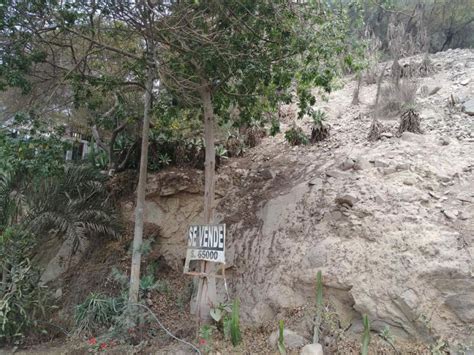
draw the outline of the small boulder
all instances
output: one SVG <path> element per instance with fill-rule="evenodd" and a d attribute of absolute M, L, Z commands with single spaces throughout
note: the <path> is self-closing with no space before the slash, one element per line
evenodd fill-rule
<path fill-rule="evenodd" d="M 434 88 L 429 92 L 429 96 L 435 95 L 435 94 L 442 88 L 438 86 Z"/>
<path fill-rule="evenodd" d="M 355 162 L 354 160 L 350 158 L 346 158 L 339 166 L 340 169 L 344 171 L 345 171 L 349 170 L 353 168 L 355 164 Z"/>
<path fill-rule="evenodd" d="M 467 114 L 473 116 L 474 116 L 474 99 L 470 99 L 464 103 L 463 106 L 463 111 Z"/>
<path fill-rule="evenodd" d="M 345 194 L 336 197 L 335 202 L 340 205 L 347 205 L 351 207 L 358 201 L 358 198 L 350 194 Z"/>
<path fill-rule="evenodd" d="M 300 353 L 300 355 L 323 355 L 323 350 L 321 344 L 317 344 L 311 344 L 305 345 L 302 349 Z"/>
<path fill-rule="evenodd" d="M 284 329 L 283 333 L 285 345 L 287 349 L 295 349 L 303 347 L 308 341 L 307 339 L 293 331 L 288 329 Z M 269 339 L 269 343 L 273 346 L 277 346 L 277 344 L 279 336 L 279 331 L 277 330 L 270 335 Z"/>
<path fill-rule="evenodd" d="M 406 131 L 401 134 L 401 139 L 405 141 L 419 143 L 424 142 L 425 138 L 421 135 Z"/>
<path fill-rule="evenodd" d="M 442 211 L 445 216 L 449 219 L 453 220 L 456 219 L 457 215 L 458 215 L 458 211 L 456 210 L 444 210 Z"/>
<path fill-rule="evenodd" d="M 374 162 L 374 166 L 376 167 L 385 168 L 389 166 L 389 164 L 384 161 L 380 160 L 375 160 Z"/>

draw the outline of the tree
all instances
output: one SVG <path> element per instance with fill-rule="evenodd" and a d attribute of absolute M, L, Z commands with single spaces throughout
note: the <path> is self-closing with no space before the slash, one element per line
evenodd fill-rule
<path fill-rule="evenodd" d="M 103 1 L 87 3 L 77 2 L 58 3 L 54 2 L 11 0 L 2 9 L 1 33 L 7 50 L 1 52 L 0 83 L 4 86 L 20 86 L 26 93 L 32 86 L 31 74 L 36 72 L 33 67 L 36 62 L 48 67 L 59 77 L 59 83 L 68 83 L 76 104 L 86 104 L 89 109 L 94 109 L 100 106 L 92 96 L 91 87 L 97 87 L 113 91 L 122 87 L 136 87 L 143 88 L 145 98 L 143 104 L 143 124 L 141 162 L 137 201 L 135 230 L 134 237 L 129 302 L 136 303 L 138 299 L 138 291 L 144 208 L 144 194 L 146 183 L 148 134 L 154 77 L 154 49 L 149 35 L 151 22 L 156 18 L 146 2 L 140 1 L 133 5 L 108 1 Z M 121 69 L 118 73 L 110 70 L 111 67 Z M 68 54 L 57 57 L 58 52 Z M 114 132 L 121 131 L 118 126 Z M 108 150 L 111 154 L 113 146 Z M 108 72 L 102 69 L 109 68 Z"/>
<path fill-rule="evenodd" d="M 164 86 L 186 104 L 199 104 L 202 108 L 206 154 L 205 167 L 204 224 L 215 224 L 215 169 L 214 126 L 217 119 L 231 120 L 230 107 L 239 109 L 239 117 L 233 124 L 240 125 L 259 118 L 264 111 L 274 110 L 282 99 L 290 102 L 292 83 L 296 84 L 300 109 L 299 116 L 316 114 L 312 107 L 316 100 L 310 91 L 313 86 L 320 86 L 329 92 L 332 79 L 336 73 L 336 67 L 331 60 L 340 55 L 345 47 L 343 27 L 345 17 L 343 13 L 329 12 L 321 4 L 299 3 L 287 1 L 262 2 L 229 0 L 225 1 L 213 1 L 177 2 L 171 9 L 171 14 L 165 18 L 166 27 L 173 31 L 154 31 L 158 42 L 162 44 L 160 51 L 162 58 L 158 69 Z M 199 281 L 197 313 L 200 319 L 208 319 L 210 309 L 216 302 L 215 280 L 210 263 L 203 262 L 201 268 L 202 276 Z"/>

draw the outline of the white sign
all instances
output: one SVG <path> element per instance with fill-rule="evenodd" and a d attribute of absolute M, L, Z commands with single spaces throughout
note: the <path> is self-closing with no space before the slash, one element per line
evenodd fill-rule
<path fill-rule="evenodd" d="M 194 225 L 189 227 L 187 241 L 187 248 L 185 268 L 185 272 L 187 272 L 189 267 L 189 262 L 192 260 L 201 260 L 221 263 L 225 264 L 225 224 L 221 224 L 219 225 Z"/>

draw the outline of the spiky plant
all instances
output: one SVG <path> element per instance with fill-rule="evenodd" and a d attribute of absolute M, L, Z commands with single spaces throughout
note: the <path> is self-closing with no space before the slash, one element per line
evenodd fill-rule
<path fill-rule="evenodd" d="M 73 241 L 73 254 L 80 245 L 80 239 L 100 234 L 116 236 L 119 228 L 118 220 L 112 207 L 108 202 L 106 190 L 104 184 L 104 177 L 88 167 L 79 165 L 66 166 L 64 174 L 60 177 L 53 177 L 45 180 L 35 188 L 31 194 L 31 205 L 27 223 L 29 229 L 37 235 L 41 235 L 53 231 L 57 234 Z"/>
<path fill-rule="evenodd" d="M 399 128 L 398 129 L 398 133 L 401 134 L 406 131 L 418 134 L 422 134 L 420 123 L 421 120 L 419 114 L 412 109 L 410 108 L 405 112 L 401 115 Z"/>
<path fill-rule="evenodd" d="M 239 305 L 239 300 L 235 299 L 232 306 L 231 320 L 230 327 L 230 331 L 231 339 L 233 346 L 235 346 L 239 345 L 242 339 L 240 329 Z"/>
<path fill-rule="evenodd" d="M 322 276 L 322 272 L 318 270 L 316 281 L 316 314 L 314 322 L 313 335 L 313 343 L 319 343 L 320 327 L 322 319 L 323 303 L 323 293 Z"/>
<path fill-rule="evenodd" d="M 368 355 L 368 351 L 370 342 L 370 322 L 367 315 L 363 315 L 363 320 L 364 330 L 362 338 L 362 343 L 361 354 L 364 355 Z"/>
<path fill-rule="evenodd" d="M 381 138 L 381 134 L 385 131 L 385 128 L 381 122 L 374 116 L 370 127 L 369 132 L 367 139 L 370 141 L 375 141 Z"/>
<path fill-rule="evenodd" d="M 280 320 L 279 325 L 279 336 L 277 346 L 278 344 L 278 349 L 281 355 L 286 355 L 286 348 L 284 340 L 284 321 L 282 320 Z"/>
<path fill-rule="evenodd" d="M 6 228 L 20 221 L 21 216 L 25 214 L 26 202 L 24 191 L 26 187 L 25 181 L 19 173 L 13 172 L 6 172 L 0 171 L 0 232 Z"/>

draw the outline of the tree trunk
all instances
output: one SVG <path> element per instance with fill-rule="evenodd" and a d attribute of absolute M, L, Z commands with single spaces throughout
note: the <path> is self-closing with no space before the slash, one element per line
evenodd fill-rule
<path fill-rule="evenodd" d="M 154 76 L 153 68 L 150 65 L 148 68 L 145 97 L 142 135 L 141 156 L 140 161 L 139 180 L 137 190 L 137 199 L 135 213 L 135 221 L 133 245 L 129 294 L 129 305 L 138 302 L 139 292 L 140 272 L 144 221 L 145 209 L 145 200 L 147 173 L 148 155 L 149 124 L 150 118 L 151 105 Z"/>
<path fill-rule="evenodd" d="M 205 182 L 204 205 L 204 224 L 210 224 L 214 223 L 214 211 L 215 187 L 215 159 L 214 114 L 212 104 L 210 84 L 204 82 L 199 92 L 202 100 L 204 115 L 205 153 Z M 200 320 L 206 320 L 210 319 L 210 310 L 216 302 L 216 281 L 215 277 L 209 276 L 199 278 L 197 298 L 197 314 Z M 212 263 L 203 261 L 201 264 L 201 272 L 211 275 L 214 273 L 215 269 Z"/>
<path fill-rule="evenodd" d="M 358 105 L 360 101 L 359 102 L 359 98 L 360 88 L 362 80 L 362 72 L 358 72 L 357 77 L 357 85 L 355 89 L 353 94 L 352 105 Z"/>

